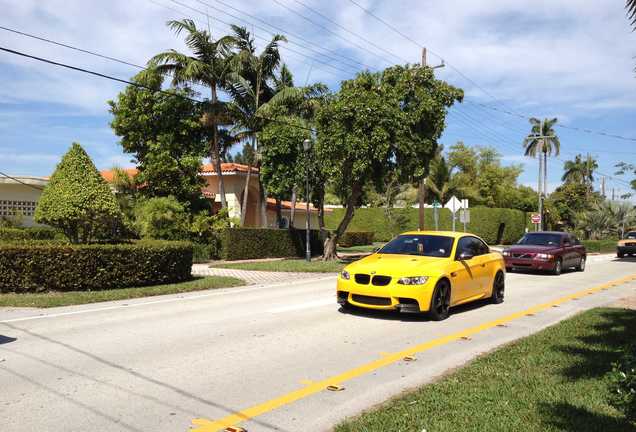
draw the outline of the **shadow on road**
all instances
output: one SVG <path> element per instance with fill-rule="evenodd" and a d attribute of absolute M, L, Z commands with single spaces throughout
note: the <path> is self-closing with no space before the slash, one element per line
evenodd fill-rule
<path fill-rule="evenodd" d="M 377 310 L 361 308 L 353 306 L 346 308 L 340 307 L 338 311 L 343 314 L 350 315 L 363 318 L 389 320 L 392 321 L 415 322 L 425 322 L 430 321 L 426 313 L 401 313 L 397 311 Z M 485 306 L 491 304 L 489 300 L 480 300 L 473 302 L 453 307 L 450 311 L 450 315 L 448 319 L 452 319 L 454 315 L 459 315 Z"/>
<path fill-rule="evenodd" d="M 209 400 L 180 388 L 124 366 L 98 356 L 92 353 L 68 344 L 7 323 L 2 323 L 8 327 L 54 345 L 59 346 L 91 359 L 102 364 L 130 375 L 136 378 L 174 392 L 181 396 L 223 411 L 223 415 L 238 413 L 243 407 L 237 409 Z M 7 351 L 23 356 L 58 369 L 98 383 L 104 384 L 133 396 L 174 408 L 183 412 L 187 412 L 195 417 L 207 417 L 204 413 L 195 413 L 156 398 L 157 393 L 147 394 L 131 391 L 122 387 L 73 371 L 44 359 L 7 349 Z M 3 366 L 4 370 L 60 397 L 95 414 L 116 424 L 121 428 L 133 432 L 141 432 L 141 430 L 107 414 L 83 402 L 74 399 L 13 370 Z M 274 430 L 282 432 L 290 432 L 275 425 L 256 419 L 250 419 L 250 421 L 270 430 Z"/>
<path fill-rule="evenodd" d="M 0 345 L 7 344 L 13 342 L 17 340 L 17 338 L 6 336 L 0 334 Z"/>

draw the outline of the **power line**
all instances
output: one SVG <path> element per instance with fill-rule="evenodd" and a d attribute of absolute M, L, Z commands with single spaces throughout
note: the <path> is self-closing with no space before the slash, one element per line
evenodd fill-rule
<path fill-rule="evenodd" d="M 340 64 L 353 70 L 358 70 L 359 67 L 335 57 L 322 53 L 318 50 L 290 40 L 288 43 L 316 53 L 320 56 Z M 203 2 L 199 2 L 209 7 L 242 22 L 266 32 L 271 35 L 275 35 L 269 30 L 261 26 L 253 24 L 253 23 L 223 10 L 207 4 Z M 309 59 L 323 64 L 331 68 L 346 74 L 350 74 L 352 72 L 322 60 L 312 57 L 288 47 L 283 47 L 286 49 L 299 54 Z M 177 0 L 168 0 L 173 3 L 198 13 L 204 16 L 220 22 L 229 26 L 234 25 L 215 17 L 210 17 L 208 13 L 183 3 Z M 267 39 L 260 38 L 262 39 L 267 41 Z"/>
<path fill-rule="evenodd" d="M 350 71 L 341 68 L 320 60 L 314 58 L 301 52 L 295 50 L 286 46 L 280 46 L 280 48 L 296 55 L 324 65 L 335 70 L 324 69 L 320 69 L 326 72 L 331 73 L 337 76 L 340 76 L 336 71 L 350 75 Z M 154 0 L 147 0 L 158 6 L 175 12 L 186 18 L 190 18 L 190 15 L 186 14 L 180 10 L 160 3 Z M 176 1 L 168 0 L 173 2 L 203 15 L 207 15 L 206 13 L 200 10 Z M 218 18 L 210 17 L 212 19 L 230 28 L 232 24 Z M 254 34 L 253 34 L 255 38 L 268 42 L 267 38 Z M 200 22 L 195 17 L 194 20 Z"/>
<path fill-rule="evenodd" d="M 336 26 L 342 30 L 356 37 L 377 49 L 405 63 L 409 63 L 409 61 L 403 58 L 398 56 L 394 53 L 385 49 L 381 46 L 376 44 L 363 36 L 352 31 L 333 20 L 326 15 L 315 9 L 311 7 L 305 3 L 299 0 L 292 0 L 296 3 L 307 9 L 327 21 Z"/>
<path fill-rule="evenodd" d="M 39 191 L 42 191 L 44 188 L 34 185 L 24 182 L 17 178 L 9 175 L 1 171 L 0 170 L 0 175 L 1 175 L 6 178 L 16 181 L 16 182 L 26 186 L 30 187 Z"/>
<path fill-rule="evenodd" d="M 183 95 L 171 92 L 161 89 L 154 89 L 145 85 L 98 72 L 83 68 L 59 62 L 25 53 L 0 46 L 0 51 L 4 51 L 16 55 L 35 60 L 56 66 L 88 74 L 102 78 L 145 89 L 150 91 L 157 92 L 168 95 L 168 96 L 179 97 L 200 104 L 202 101 Z M 262 120 L 280 123 L 293 127 L 309 131 L 313 131 L 313 129 L 306 127 L 283 121 L 283 120 L 256 115 L 256 117 Z"/>
<path fill-rule="evenodd" d="M 318 23 L 283 3 L 279 0 L 271 0 L 286 10 L 301 18 L 315 26 L 356 47 L 373 55 L 381 59 L 385 62 L 391 64 L 390 62 L 376 52 L 374 52 L 365 47 L 358 44 L 347 39 L 323 25 Z"/>
<path fill-rule="evenodd" d="M 282 34 L 286 34 L 304 42 L 306 45 L 299 44 L 296 42 L 290 41 L 290 42 L 303 48 L 311 50 L 321 55 L 332 59 L 342 64 L 345 64 L 352 68 L 357 69 L 361 67 L 368 69 L 372 69 L 370 66 L 353 59 L 343 56 L 328 50 L 318 44 L 298 35 L 285 30 L 243 10 L 237 8 L 221 0 L 214 0 L 218 3 L 228 8 L 246 16 L 269 27 L 274 29 Z M 194 0 L 198 3 L 229 16 L 237 20 L 241 21 L 272 34 L 271 31 L 259 25 L 221 9 L 201 0 Z M 324 52 L 330 52 L 335 55 L 346 59 L 346 61 L 324 54 Z M 169 0 L 175 3 L 184 4 L 173 0 Z M 314 46 L 317 48 L 310 48 Z"/>

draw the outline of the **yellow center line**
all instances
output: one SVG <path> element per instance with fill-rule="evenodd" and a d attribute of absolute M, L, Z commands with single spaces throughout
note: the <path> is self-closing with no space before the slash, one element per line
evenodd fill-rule
<path fill-rule="evenodd" d="M 308 381 L 306 386 L 282 395 L 268 401 L 250 407 L 217 420 L 195 419 L 191 422 L 197 426 L 192 430 L 196 432 L 217 432 L 223 429 L 251 419 L 322 391 L 329 385 L 339 385 L 345 382 L 370 373 L 386 366 L 402 361 L 404 357 L 414 355 L 461 339 L 547 309 L 557 305 L 589 295 L 636 279 L 636 274 L 590 288 L 544 303 L 536 305 L 524 310 L 439 338 L 415 345 L 395 353 L 382 353 L 382 357 L 378 359 L 325 379 L 318 381 Z"/>

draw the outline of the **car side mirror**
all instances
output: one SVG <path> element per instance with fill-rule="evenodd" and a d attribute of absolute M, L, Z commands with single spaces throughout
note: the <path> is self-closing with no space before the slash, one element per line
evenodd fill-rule
<path fill-rule="evenodd" d="M 373 248 L 372 252 L 375 253 L 376 253 L 381 249 L 378 247 L 374 247 L 376 248 Z"/>
<path fill-rule="evenodd" d="M 462 261 L 467 261 L 473 258 L 474 256 L 472 253 L 468 252 L 462 252 L 459 256 L 459 260 Z"/>

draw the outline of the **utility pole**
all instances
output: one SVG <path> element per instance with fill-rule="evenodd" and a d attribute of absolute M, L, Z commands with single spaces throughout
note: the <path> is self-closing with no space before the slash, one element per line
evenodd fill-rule
<path fill-rule="evenodd" d="M 422 177 L 419 181 L 418 190 L 418 228 L 420 231 L 424 231 L 425 214 L 424 210 L 426 189 L 425 185 L 426 181 L 426 177 Z M 427 62 L 427 49 L 424 47 L 422 47 L 421 56 L 421 67 L 428 67 Z M 435 69 L 440 68 L 445 66 L 443 59 L 440 65 L 431 67 L 431 69 Z"/>
<path fill-rule="evenodd" d="M 605 176 L 602 176 L 601 181 L 601 194 L 604 199 L 606 197 L 605 184 Z"/>
<path fill-rule="evenodd" d="M 612 188 L 612 201 L 616 200 L 615 199 L 615 188 Z"/>

